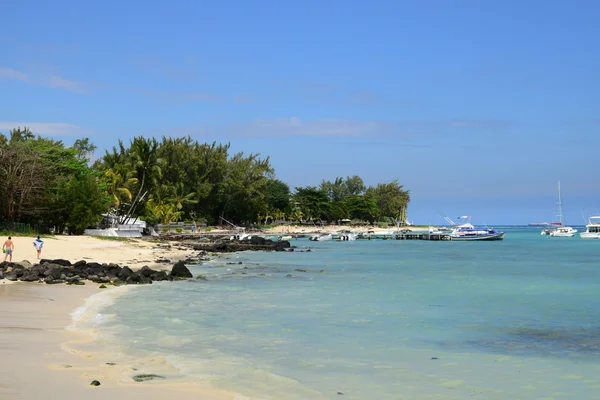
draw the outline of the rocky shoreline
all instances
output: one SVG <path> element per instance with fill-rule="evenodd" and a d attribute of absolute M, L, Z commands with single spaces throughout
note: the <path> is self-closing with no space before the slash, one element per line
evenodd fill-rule
<path fill-rule="evenodd" d="M 85 284 L 86 280 L 94 283 L 115 285 L 134 284 L 150 284 L 154 281 L 170 281 L 190 278 L 194 277 L 185 265 L 185 261 L 179 261 L 174 264 L 169 273 L 165 270 L 154 270 L 145 266 L 135 272 L 127 266 L 122 267 L 116 264 L 103 264 L 81 260 L 74 263 L 64 259 L 56 259 L 52 260 L 42 260 L 37 264 L 31 265 L 28 261 L 18 262 L 0 262 L 0 279 L 5 279 L 10 281 L 37 282 L 49 284 L 63 283 L 73 285 Z"/>
<path fill-rule="evenodd" d="M 289 241 L 285 240 L 274 241 L 269 239 L 265 239 L 259 236 L 254 236 L 244 240 L 230 239 L 230 235 L 213 236 L 209 238 L 205 236 L 199 236 L 196 234 L 165 234 L 160 236 L 160 241 L 176 241 L 180 246 L 190 248 L 194 250 L 207 252 L 220 253 L 225 253 L 243 251 L 294 251 Z"/>
<path fill-rule="evenodd" d="M 105 285 L 151 284 L 155 281 L 172 281 L 193 278 L 192 274 L 185 264 L 193 264 L 208 260 L 209 253 L 225 253 L 243 251 L 294 251 L 288 241 L 273 241 L 259 237 L 253 237 L 248 240 L 224 240 L 220 238 L 215 238 L 210 241 L 198 241 L 196 237 L 188 235 L 166 235 L 159 240 L 164 244 L 159 244 L 157 248 L 163 247 L 168 248 L 173 245 L 164 242 L 176 242 L 178 248 L 199 251 L 197 256 L 178 261 L 173 264 L 170 270 L 164 269 L 155 270 L 146 265 L 135 271 L 128 266 L 124 266 L 114 263 L 102 263 L 80 260 L 73 263 L 66 259 L 43 259 L 34 265 L 28 261 L 0 263 L 0 280 L 5 279 L 11 281 L 36 282 L 51 284 L 83 285 L 87 281 Z M 172 263 L 167 259 L 157 259 L 154 263 Z M 196 279 L 205 279 L 202 275 Z"/>

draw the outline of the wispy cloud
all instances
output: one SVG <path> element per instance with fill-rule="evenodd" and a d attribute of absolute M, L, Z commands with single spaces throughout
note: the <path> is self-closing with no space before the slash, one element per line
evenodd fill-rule
<path fill-rule="evenodd" d="M 442 121 L 391 121 L 369 120 L 331 119 L 306 120 L 296 117 L 273 119 L 263 119 L 233 124 L 211 125 L 199 125 L 168 128 L 160 132 L 168 134 L 172 132 L 179 134 L 185 132 L 195 136 L 226 138 L 280 138 L 303 137 L 376 138 L 401 139 L 440 135 L 447 135 L 476 130 L 484 132 L 497 129 L 505 130 L 512 126 L 512 121 L 480 121 L 474 120 L 462 121 L 458 120 Z"/>
<path fill-rule="evenodd" d="M 137 70 L 164 77 L 171 79 L 180 80 L 188 82 L 196 80 L 197 74 L 196 58 L 190 56 L 176 63 L 157 56 L 134 56 L 129 59 L 129 61 Z"/>
<path fill-rule="evenodd" d="M 73 124 L 65 123 L 51 123 L 29 122 L 16 122 L 0 121 L 0 132 L 6 132 L 16 128 L 29 128 L 34 134 L 54 136 L 65 136 L 88 135 L 91 131 Z"/>
<path fill-rule="evenodd" d="M 145 97 L 161 101 L 166 101 L 170 104 L 181 102 L 222 102 L 245 103 L 249 103 L 256 102 L 256 99 L 252 97 L 239 95 L 230 97 L 201 91 L 157 91 L 149 89 L 141 89 L 131 89 L 130 91 L 141 95 Z"/>
<path fill-rule="evenodd" d="M 21 81 L 33 85 L 65 90 L 76 93 L 87 93 L 89 90 L 89 86 L 81 82 L 73 81 L 52 73 L 39 72 L 27 72 L 3 66 L 0 66 L 0 79 L 15 80 Z"/>

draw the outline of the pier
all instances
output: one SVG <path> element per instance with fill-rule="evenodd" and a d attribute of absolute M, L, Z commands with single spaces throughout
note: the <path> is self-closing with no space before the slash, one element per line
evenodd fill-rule
<path fill-rule="evenodd" d="M 449 233 L 425 233 L 409 232 L 404 233 L 400 233 L 395 236 L 395 240 L 420 240 L 441 241 L 450 241 L 451 237 Z"/>

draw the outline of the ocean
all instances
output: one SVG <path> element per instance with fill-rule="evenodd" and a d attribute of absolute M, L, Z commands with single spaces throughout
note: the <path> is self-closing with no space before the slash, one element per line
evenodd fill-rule
<path fill-rule="evenodd" d="M 189 267 L 194 276 L 203 275 L 207 280 L 156 283 L 151 285 L 121 288 L 96 294 L 74 313 L 73 329 L 93 329 L 98 338 L 87 349 L 101 349 L 114 362 L 128 363 L 135 368 L 130 374 L 155 373 L 175 381 L 199 380 L 236 393 L 246 399 L 469 399 L 600 399 L 600 241 L 540 236 L 541 228 L 496 228 L 508 232 L 503 242 L 451 242 L 360 240 L 348 242 L 311 242 L 306 239 L 291 240 L 301 251 L 278 253 L 247 252 L 223 255 L 212 261 Z"/>

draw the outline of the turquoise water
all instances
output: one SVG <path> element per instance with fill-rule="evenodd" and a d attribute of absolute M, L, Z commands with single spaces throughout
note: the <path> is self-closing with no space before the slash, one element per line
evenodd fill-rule
<path fill-rule="evenodd" d="M 81 328 L 95 327 L 101 334 L 98 342 L 139 360 L 162 358 L 175 369 L 168 379 L 199 379 L 254 399 L 331 399 L 335 398 L 356 399 L 558 399 L 562 398 L 595 399 L 600 387 L 600 241 L 540 236 L 540 228 L 506 228 L 506 240 L 498 242 L 357 241 L 353 242 L 314 242 L 295 240 L 293 245 L 311 247 L 311 252 L 229 254 L 206 264 L 190 267 L 194 275 L 206 275 L 207 281 L 156 284 L 127 290 Z M 139 370 L 152 374 L 158 366 L 140 361 Z"/>

